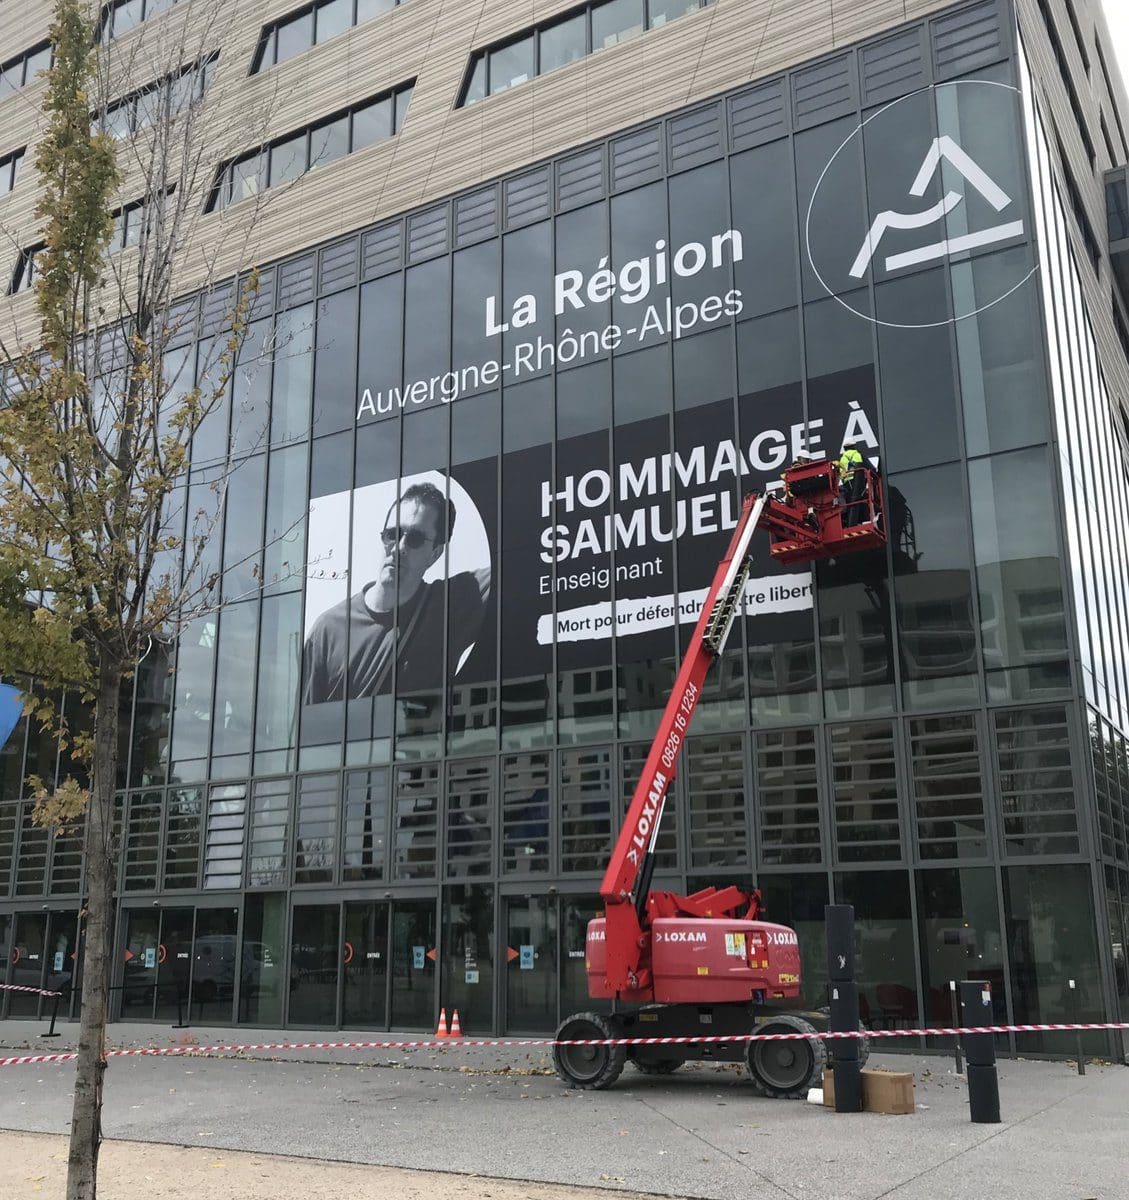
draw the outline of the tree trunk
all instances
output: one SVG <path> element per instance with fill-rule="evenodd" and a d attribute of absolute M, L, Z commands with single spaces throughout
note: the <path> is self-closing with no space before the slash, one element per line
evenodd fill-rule
<path fill-rule="evenodd" d="M 99 677 L 94 716 L 95 736 L 85 842 L 87 869 L 87 893 L 80 1021 L 67 1182 L 66 1200 L 96 1200 L 97 1168 L 101 1137 L 101 1119 L 108 996 L 113 940 L 114 865 L 116 858 L 113 845 L 114 800 L 118 749 L 119 705 L 122 670 L 103 650 L 99 664 Z"/>

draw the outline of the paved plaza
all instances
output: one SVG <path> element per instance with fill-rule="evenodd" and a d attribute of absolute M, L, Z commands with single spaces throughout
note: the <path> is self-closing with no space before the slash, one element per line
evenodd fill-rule
<path fill-rule="evenodd" d="M 1092 1063 L 1081 1078 L 1071 1062 L 1000 1061 L 1001 1126 L 970 1125 L 964 1080 L 955 1076 L 952 1058 L 876 1053 L 871 1064 L 914 1071 L 918 1111 L 908 1116 L 838 1115 L 810 1104 L 761 1100 L 733 1067 L 688 1067 L 670 1077 L 645 1077 L 629 1067 L 613 1089 L 596 1094 L 568 1090 L 556 1079 L 543 1048 L 444 1048 L 417 1052 L 331 1051 L 272 1052 L 225 1058 L 125 1058 L 112 1060 L 106 1080 L 106 1137 L 137 1143 L 137 1168 L 152 1171 L 170 1145 L 478 1176 L 477 1190 L 447 1195 L 486 1195 L 490 1178 L 654 1194 L 731 1200 L 937 1200 L 989 1196 L 996 1200 L 1113 1200 L 1129 1196 L 1129 1068 Z M 68 1126 L 72 1065 L 5 1067 L 0 1088 L 0 1129 L 61 1135 Z M 114 1026 L 114 1045 L 371 1039 L 372 1034 L 342 1034 Z M 39 1027 L 11 1021 L 0 1026 L 0 1046 L 66 1050 L 73 1025 L 52 1043 L 38 1040 Z M 380 1195 L 413 1196 L 421 1177 L 403 1174 L 399 1189 L 382 1182 Z M 283 1180 L 294 1166 L 278 1159 L 273 1173 Z M 350 1194 L 364 1198 L 363 1173 L 350 1184 Z M 35 1162 L 26 1162 L 26 1174 L 44 1176 Z M 495 1192 L 540 1198 L 542 1191 Z"/>

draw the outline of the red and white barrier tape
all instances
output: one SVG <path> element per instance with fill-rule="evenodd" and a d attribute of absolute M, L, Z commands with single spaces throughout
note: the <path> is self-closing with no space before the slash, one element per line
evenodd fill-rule
<path fill-rule="evenodd" d="M 0 991 L 8 991 L 33 994 L 50 997 L 61 996 L 61 992 L 48 990 L 22 985 L 0 984 Z"/>
<path fill-rule="evenodd" d="M 346 1042 L 307 1042 L 124 1048 L 106 1050 L 106 1057 L 163 1057 L 204 1056 L 247 1052 L 317 1050 L 411 1050 L 445 1048 L 513 1048 L 518 1049 L 555 1046 L 644 1046 L 793 1040 L 866 1038 L 870 1039 L 933 1036 L 948 1036 L 1018 1032 L 1100 1031 L 1129 1030 L 1129 1023 L 1088 1023 L 1035 1024 L 832 1032 L 751 1034 L 556 1040 L 552 1038 L 500 1039 L 443 1039 Z M 15 1056 L 0 1059 L 0 1067 L 73 1061 L 77 1056 L 74 1052 L 53 1054 Z"/>

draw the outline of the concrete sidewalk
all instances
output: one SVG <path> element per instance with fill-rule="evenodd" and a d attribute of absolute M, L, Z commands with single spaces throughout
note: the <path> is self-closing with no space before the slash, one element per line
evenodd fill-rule
<path fill-rule="evenodd" d="M 984 1196 L 999 1200 L 1129 1200 L 1129 1069 L 1095 1064 L 1080 1078 L 1072 1064 L 1018 1060 L 1000 1062 L 1002 1125 L 971 1126 L 964 1082 L 952 1074 L 952 1060 L 880 1053 L 871 1062 L 915 1073 L 919 1110 L 909 1117 L 841 1116 L 809 1104 L 760 1100 L 734 1067 L 688 1067 L 669 1077 L 645 1077 L 628 1068 L 615 1088 L 597 1093 L 570 1091 L 549 1073 L 547 1052 L 540 1048 L 444 1049 L 416 1053 L 327 1051 L 265 1052 L 252 1061 L 236 1058 L 150 1058 L 113 1060 L 107 1075 L 105 1125 L 108 1138 L 251 1152 L 722 1200 L 888 1200 L 940 1200 Z M 0 1089 L 0 1128 L 62 1134 L 68 1124 L 72 1067 L 61 1064 L 5 1068 Z M 349 1040 L 350 1034 L 193 1030 L 114 1026 L 112 1041 L 119 1045 L 167 1045 L 189 1033 L 191 1042 Z M 0 1029 L 0 1043 L 66 1049 L 68 1038 L 46 1043 L 11 1023 Z"/>

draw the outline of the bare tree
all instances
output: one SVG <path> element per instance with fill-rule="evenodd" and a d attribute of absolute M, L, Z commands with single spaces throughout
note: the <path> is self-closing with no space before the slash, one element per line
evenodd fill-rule
<path fill-rule="evenodd" d="M 204 436 L 228 399 L 234 375 L 274 347 L 247 339 L 260 294 L 259 272 L 249 265 L 268 198 L 254 169 L 243 172 L 237 190 L 213 204 L 218 165 L 263 145 L 275 98 L 262 89 L 253 105 L 224 95 L 215 64 L 237 0 L 183 0 L 125 37 L 111 37 L 101 28 L 99 7 L 85 0 L 56 0 L 40 138 L 34 153 L 39 196 L 32 229 L 5 230 L 33 304 L 18 298 L 0 342 L 0 656 L 6 671 L 42 684 L 24 694 L 29 712 L 57 733 L 84 771 L 55 787 L 32 779 L 39 823 L 62 829 L 85 821 L 86 886 L 81 1009 L 67 1192 L 68 1200 L 93 1200 L 96 1194 L 116 866 L 113 833 L 122 690 L 155 642 L 172 644 L 186 625 L 233 599 L 208 551 L 237 461 L 224 429 L 219 441 Z M 48 698 L 63 688 L 85 697 L 93 714 L 92 734 L 69 725 Z M 206 441 L 213 447 L 206 502 L 188 501 L 188 480 Z M 243 452 L 264 438 L 262 411 L 232 414 Z"/>

